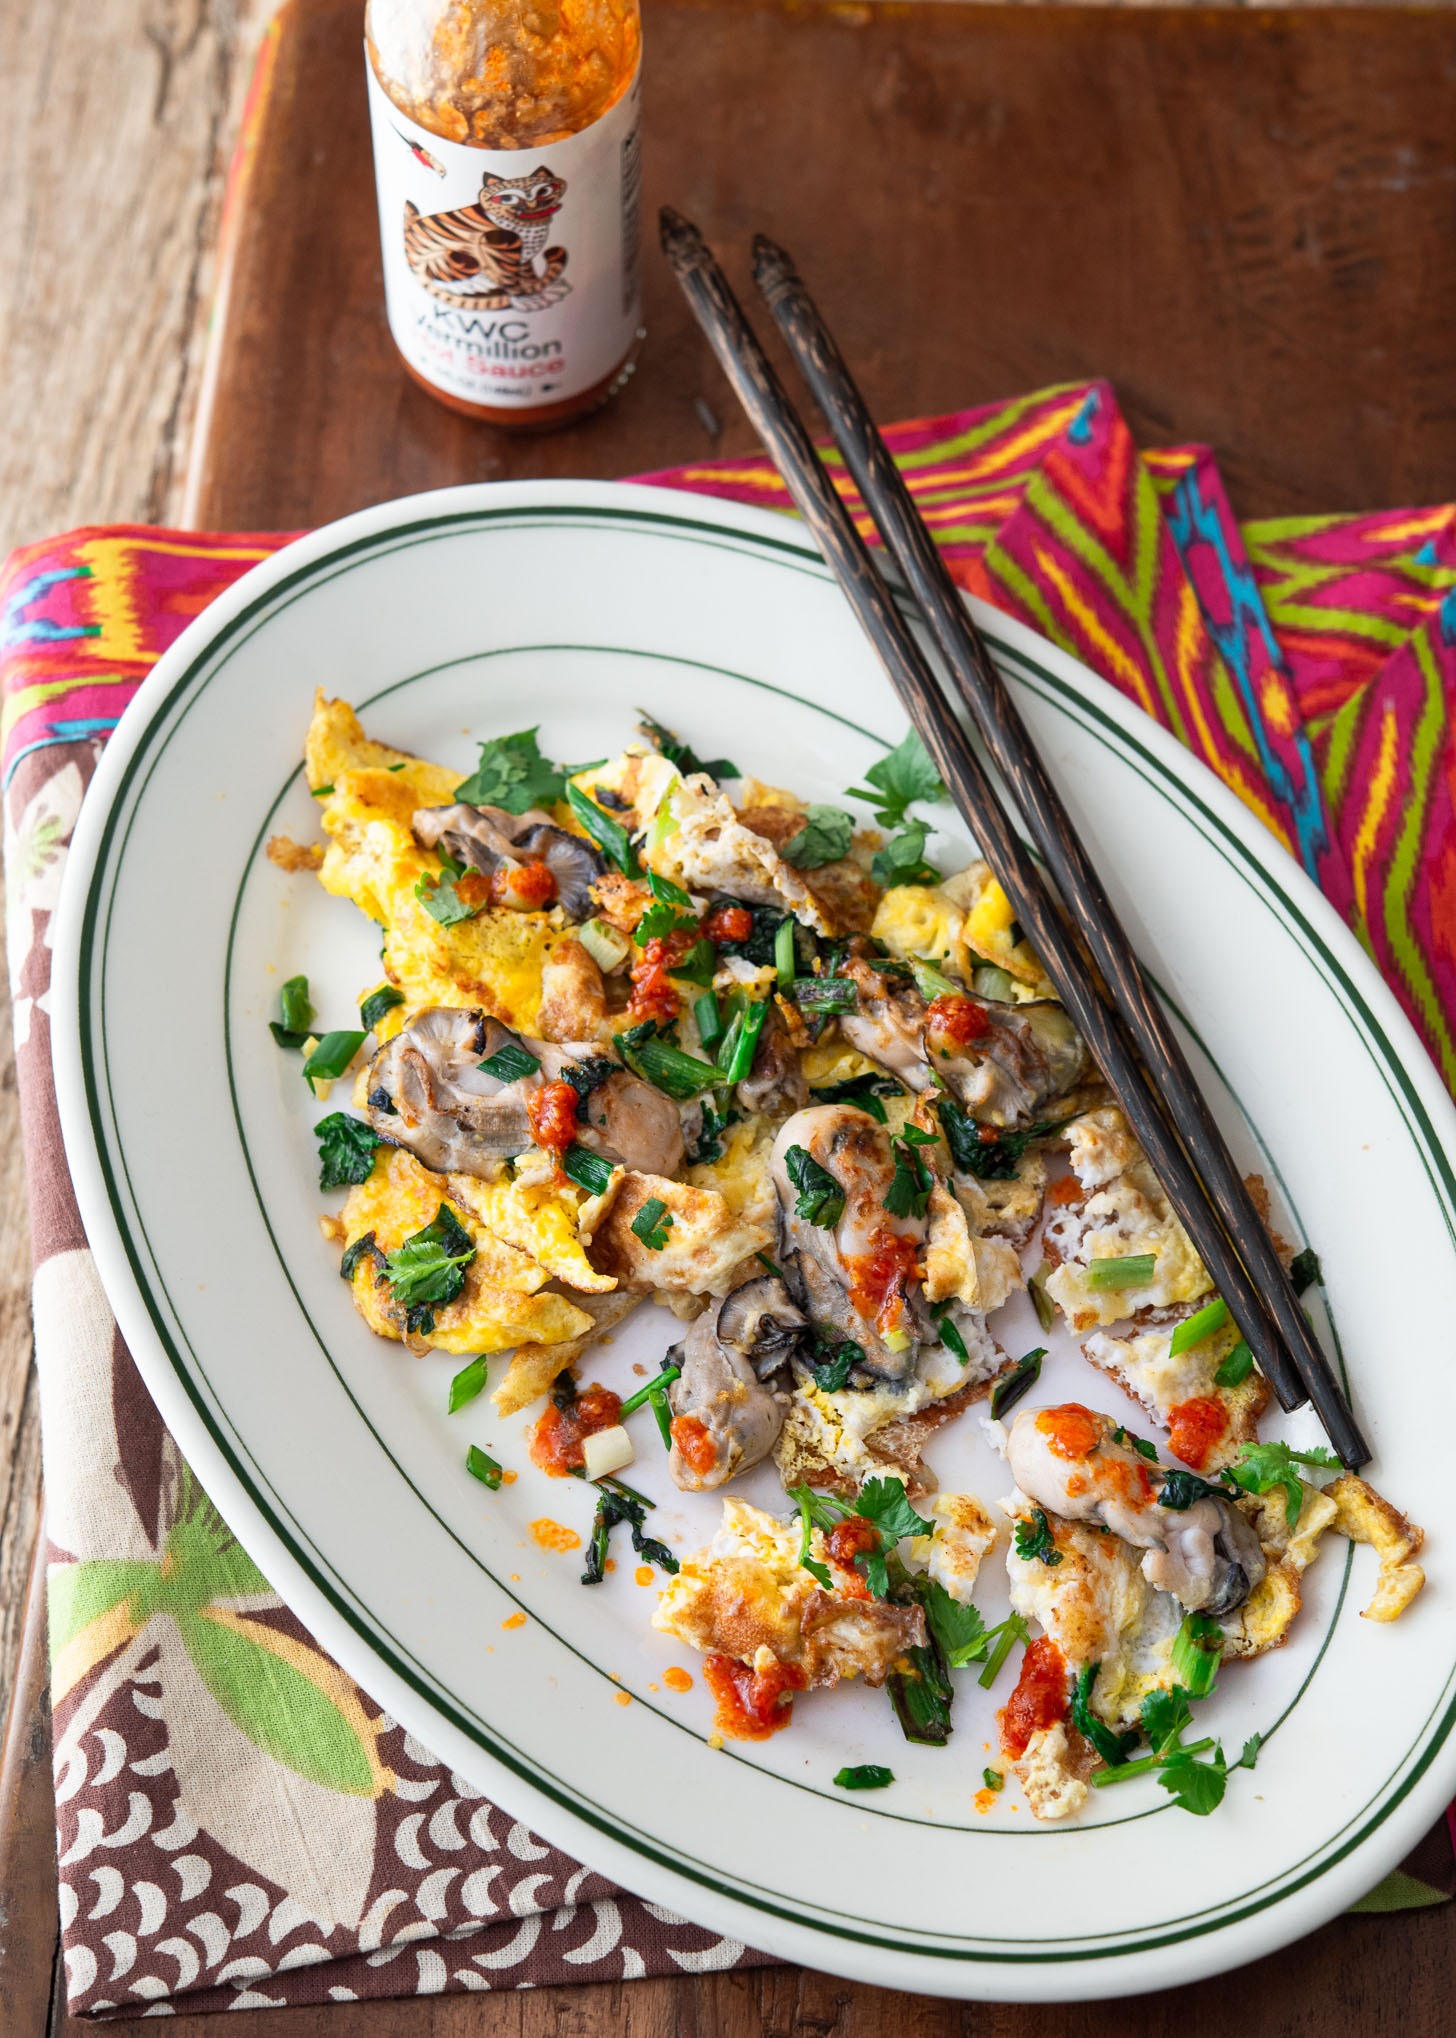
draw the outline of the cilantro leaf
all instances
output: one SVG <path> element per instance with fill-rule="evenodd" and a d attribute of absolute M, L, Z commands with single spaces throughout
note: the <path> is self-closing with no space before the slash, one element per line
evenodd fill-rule
<path fill-rule="evenodd" d="M 670 730 L 639 709 L 639 726 L 660 754 L 676 765 L 685 776 L 703 773 L 715 779 L 736 779 L 742 776 L 738 766 L 725 757 L 703 761 L 691 746 L 684 743 Z"/>
<path fill-rule="evenodd" d="M 925 860 L 925 845 L 931 831 L 924 822 L 914 821 L 898 830 L 872 858 L 871 871 L 876 882 L 887 889 L 896 886 L 933 882 L 938 874 Z"/>
<path fill-rule="evenodd" d="M 938 1099 L 936 1109 L 956 1168 L 981 1180 L 1014 1180 L 1028 1145 L 1057 1131 L 1062 1121 L 1040 1121 L 1019 1131 L 983 1128 L 961 1106 L 946 1096 Z"/>
<path fill-rule="evenodd" d="M 887 1115 L 881 1098 L 905 1095 L 903 1086 L 892 1079 L 872 1071 L 834 1083 L 810 1087 L 810 1098 L 816 1102 L 824 1103 L 845 1102 L 864 1111 L 882 1125 L 887 1124 Z"/>
<path fill-rule="evenodd" d="M 1302 1465 L 1318 1469 L 1342 1470 L 1340 1459 L 1322 1446 L 1301 1452 L 1282 1442 L 1245 1443 L 1233 1465 L 1224 1468 L 1220 1476 L 1225 1482 L 1252 1494 L 1262 1494 L 1280 1487 L 1284 1493 L 1287 1524 L 1292 1528 L 1297 1523 L 1303 1502 L 1301 1479 L 1295 1467 Z"/>
<path fill-rule="evenodd" d="M 374 1167 L 379 1138 L 367 1123 L 341 1112 L 333 1112 L 314 1127 L 319 1146 L 320 1168 L 319 1187 L 326 1190 L 361 1184 L 368 1179 Z"/>
<path fill-rule="evenodd" d="M 399 1248 L 385 1257 L 384 1274 L 396 1300 L 407 1312 L 407 1328 L 428 1333 L 434 1328 L 433 1309 L 453 1301 L 464 1287 L 464 1269 L 475 1257 L 476 1247 L 449 1207 L 442 1202 L 432 1223 L 406 1239 Z"/>
<path fill-rule="evenodd" d="M 1323 1285 L 1323 1274 L 1319 1255 L 1311 1248 L 1305 1248 L 1295 1255 L 1290 1265 L 1290 1276 L 1296 1295 L 1301 1295 L 1312 1285 Z"/>
<path fill-rule="evenodd" d="M 1161 1755 L 1177 1747 L 1180 1736 L 1192 1722 L 1192 1715 L 1186 1690 L 1182 1686 L 1175 1685 L 1167 1689 L 1154 1690 L 1143 1700 L 1139 1714 L 1143 1732 L 1156 1755 Z"/>
<path fill-rule="evenodd" d="M 924 1217 L 936 1178 L 923 1156 L 917 1152 L 908 1135 L 919 1128 L 908 1128 L 906 1137 L 893 1140 L 894 1172 L 883 1199 L 883 1207 L 890 1215 L 901 1217 Z M 917 1144 L 925 1144 L 926 1136 L 922 1134 Z"/>
<path fill-rule="evenodd" d="M 853 817 L 845 810 L 816 802 L 808 807 L 803 824 L 795 835 L 788 840 L 779 852 L 783 859 L 797 869 L 814 869 L 848 856 L 853 836 Z"/>
<path fill-rule="evenodd" d="M 833 1778 L 835 1786 L 849 1790 L 877 1789 L 888 1786 L 895 1781 L 893 1773 L 888 1767 L 873 1764 L 842 1767 Z"/>
<path fill-rule="evenodd" d="M 1157 1463 L 1157 1449 L 1151 1442 L 1138 1436 L 1121 1426 L 1117 1426 L 1111 1433 L 1113 1441 L 1131 1449 L 1146 1460 Z"/>
<path fill-rule="evenodd" d="M 1230 1766 L 1234 1769 L 1246 1769 L 1251 1771 L 1255 1768 L 1264 1737 L 1258 1732 L 1245 1741 L 1238 1760 Z"/>
<path fill-rule="evenodd" d="M 982 1615 L 974 1605 L 965 1605 L 955 1599 L 939 1581 L 924 1575 L 919 1582 L 918 1594 L 925 1612 L 928 1627 L 951 1668 L 961 1668 L 985 1655 L 988 1636 Z"/>
<path fill-rule="evenodd" d="M 562 799 L 566 776 L 564 769 L 550 763 L 540 752 L 538 741 L 539 726 L 482 743 L 476 771 L 456 788 L 454 800 L 477 806 L 496 806 L 516 816 L 536 806 L 549 806 Z"/>
<path fill-rule="evenodd" d="M 431 918 L 444 927 L 452 926 L 474 917 L 483 910 L 487 900 L 483 898 L 479 904 L 470 904 L 460 898 L 457 888 L 461 876 L 442 871 L 438 878 L 427 873 L 421 875 L 414 888 L 414 894 Z"/>
<path fill-rule="evenodd" d="M 1206 1498 L 1225 1499 L 1219 1487 L 1184 1469 L 1173 1468 L 1168 1470 L 1157 1494 L 1157 1504 L 1173 1512 L 1185 1512 L 1199 1501 Z"/>
<path fill-rule="evenodd" d="M 801 1146 L 795 1145 L 786 1150 L 785 1167 L 791 1184 L 797 1192 L 795 1215 L 817 1227 L 831 1229 L 838 1225 L 844 1211 L 845 1193 L 838 1180 Z"/>
<path fill-rule="evenodd" d="M 853 1340 L 836 1340 L 821 1329 L 816 1334 L 816 1346 L 808 1361 L 817 1387 L 823 1392 L 838 1392 L 846 1388 L 851 1373 L 865 1358 L 863 1347 Z"/>
<path fill-rule="evenodd" d="M 676 1220 L 661 1198 L 651 1197 L 644 1202 L 635 1214 L 630 1227 L 633 1233 L 649 1250 L 660 1251 L 667 1245 L 669 1231 Z"/>
<path fill-rule="evenodd" d="M 879 1476 L 866 1481 L 855 1503 L 855 1512 L 871 1522 L 878 1530 L 888 1547 L 907 1536 L 927 1536 L 933 1533 L 934 1523 L 921 1517 L 909 1503 L 904 1483 L 892 1477 Z"/>
<path fill-rule="evenodd" d="M 1227 1768 L 1221 1747 L 1216 1748 L 1209 1760 L 1202 1760 L 1191 1754 L 1177 1753 L 1162 1764 L 1157 1775 L 1158 1782 L 1184 1810 L 1198 1816 L 1208 1816 L 1222 1801 L 1226 1791 Z"/>
<path fill-rule="evenodd" d="M 849 789 L 849 796 L 865 801 L 874 807 L 876 820 L 883 828 L 896 828 L 904 821 L 909 807 L 917 801 L 933 802 L 945 797 L 945 791 L 935 767 L 920 737 L 912 728 L 900 744 L 869 767 L 865 774 L 867 786 Z"/>
<path fill-rule="evenodd" d="M 1035 1507 L 1029 1518 L 1016 1521 L 1014 1532 L 1014 1542 L 1017 1555 L 1026 1561 L 1039 1561 L 1053 1568 L 1062 1562 L 1062 1552 L 1056 1547 L 1045 1510 Z"/>

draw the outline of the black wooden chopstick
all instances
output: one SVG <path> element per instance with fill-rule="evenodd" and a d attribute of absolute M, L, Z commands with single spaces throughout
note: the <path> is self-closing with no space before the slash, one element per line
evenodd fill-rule
<path fill-rule="evenodd" d="M 1258 1291 L 1246 1272 L 1113 1011 L 1105 1004 L 1073 930 L 1041 880 L 1036 864 L 1007 816 L 948 701 L 836 492 L 797 413 L 699 232 L 675 212 L 663 211 L 663 247 L 710 343 L 872 641 L 937 767 L 993 865 L 1071 1015 L 1114 1089 L 1211 1274 L 1280 1398 L 1289 1407 L 1303 1398 L 1299 1379 Z M 1364 1462 L 1369 1453 L 1345 1416 L 1352 1463 Z"/>
<path fill-rule="evenodd" d="M 754 242 L 754 276 L 795 359 L 828 421 L 837 445 L 1000 774 L 1078 927 L 1184 1145 L 1343 1462 L 1355 1468 L 1371 1455 L 1164 1010 L 1153 990 L 1014 702 L 821 315 L 787 253 L 761 235 Z"/>

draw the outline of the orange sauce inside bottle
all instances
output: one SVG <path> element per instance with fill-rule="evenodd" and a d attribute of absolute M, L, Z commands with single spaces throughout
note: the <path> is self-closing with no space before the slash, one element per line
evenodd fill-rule
<path fill-rule="evenodd" d="M 573 137 L 606 116 L 631 87 L 641 58 L 640 0 L 367 0 L 366 47 L 369 64 L 384 94 L 409 120 L 447 141 L 483 149 L 528 151 Z M 640 342 L 640 332 L 617 363 L 592 386 L 553 403 L 522 409 L 474 402 L 430 381 L 402 356 L 406 373 L 431 396 L 462 415 L 508 429 L 531 432 L 563 425 L 605 403 L 629 377 Z M 530 156 L 522 156 L 523 172 L 532 167 Z"/>

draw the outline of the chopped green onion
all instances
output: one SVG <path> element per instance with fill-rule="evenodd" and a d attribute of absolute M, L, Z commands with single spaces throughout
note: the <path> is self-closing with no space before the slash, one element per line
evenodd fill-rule
<path fill-rule="evenodd" d="M 647 1404 L 654 1392 L 661 1392 L 680 1377 L 681 1368 L 673 1363 L 663 1367 L 658 1374 L 621 1403 L 620 1416 L 625 1417 Z"/>
<path fill-rule="evenodd" d="M 1190 1612 L 1185 1616 L 1174 1641 L 1171 1659 L 1171 1668 L 1175 1681 L 1185 1689 L 1190 1699 L 1201 1699 L 1212 1691 L 1220 1664 L 1224 1643 L 1223 1633 L 1215 1620 L 1204 1613 Z"/>
<path fill-rule="evenodd" d="M 1229 1321 L 1229 1311 L 1226 1303 L 1220 1296 L 1184 1319 L 1175 1327 L 1169 1346 L 1169 1358 L 1176 1357 L 1221 1329 Z"/>
<path fill-rule="evenodd" d="M 633 1028 L 628 1033 L 614 1035 L 614 1040 L 624 1062 L 638 1075 L 678 1101 L 684 1101 L 716 1087 L 724 1080 L 718 1068 L 686 1053 L 658 1035 L 655 1027 L 649 1021 L 646 1026 Z"/>
<path fill-rule="evenodd" d="M 972 972 L 972 988 L 977 996 L 991 1002 L 1008 1003 L 1013 1001 L 1013 980 L 1003 968 L 989 964 L 980 964 Z"/>
<path fill-rule="evenodd" d="M 1029 1639 L 1029 1632 L 1021 1616 L 1013 1611 L 1006 1621 L 990 1632 L 997 1638 L 988 1656 L 984 1667 L 977 1681 L 981 1688 L 990 1689 L 1003 1668 L 1013 1646 L 1019 1639 L 1024 1645 Z"/>
<path fill-rule="evenodd" d="M 600 918 L 594 917 L 584 922 L 577 930 L 577 938 L 602 971 L 609 974 L 620 967 L 627 957 L 632 946 L 630 938 Z"/>
<path fill-rule="evenodd" d="M 287 980 L 280 988 L 281 1020 L 268 1022 L 275 1041 L 281 1047 L 292 1049 L 301 1048 L 309 1037 L 315 1013 L 309 997 L 307 976 L 297 975 Z"/>
<path fill-rule="evenodd" d="M 834 1786 L 849 1790 L 882 1789 L 894 1782 L 893 1772 L 887 1767 L 873 1763 L 842 1767 L 833 1778 Z"/>
<path fill-rule="evenodd" d="M 982 1772 L 984 1786 L 991 1791 L 998 1792 L 1004 1787 L 1005 1778 L 1002 1772 L 986 1767 Z"/>
<path fill-rule="evenodd" d="M 1241 1338 L 1220 1365 L 1214 1376 L 1215 1386 L 1234 1387 L 1243 1383 L 1253 1370 L 1254 1362 L 1252 1351 L 1247 1341 Z"/>
<path fill-rule="evenodd" d="M 342 1075 L 364 1041 L 365 1033 L 359 1030 L 340 1030 L 329 1032 L 322 1037 L 305 1063 L 302 1072 L 311 1089 L 317 1080 L 324 1079 L 332 1080 Z"/>
<path fill-rule="evenodd" d="M 508 1042 L 477 1065 L 479 1069 L 490 1074 L 503 1083 L 511 1083 L 536 1073 L 541 1067 L 540 1060 L 517 1042 Z"/>
<path fill-rule="evenodd" d="M 654 870 L 649 869 L 646 874 L 650 892 L 656 901 L 689 911 L 693 905 L 689 893 L 680 885 Z"/>
<path fill-rule="evenodd" d="M 782 1271 L 768 1255 L 761 1251 L 757 1251 L 755 1256 L 771 1275 L 781 1281 L 785 1278 Z"/>
<path fill-rule="evenodd" d="M 471 1445 L 468 1450 L 466 1460 L 466 1469 L 475 1478 L 492 1490 L 499 1490 L 503 1481 L 503 1473 L 500 1464 L 477 1446 Z"/>
<path fill-rule="evenodd" d="M 611 1166 L 603 1157 L 574 1142 L 566 1150 L 561 1163 L 563 1172 L 574 1182 L 593 1196 L 603 1195 L 609 1186 L 613 1170 Z"/>
<path fill-rule="evenodd" d="M 774 950 L 777 981 L 782 990 L 786 991 L 794 984 L 796 973 L 795 935 L 795 921 L 792 917 L 783 919 L 776 932 Z"/>
<path fill-rule="evenodd" d="M 449 1413 L 453 1414 L 476 1398 L 485 1387 L 487 1375 L 487 1359 L 484 1354 L 473 1358 L 452 1378 L 449 1397 Z"/>
<path fill-rule="evenodd" d="M 652 1411 L 665 1449 L 671 1450 L 673 1444 L 670 1406 L 665 1391 L 659 1387 L 649 1392 L 648 1403 Z"/>
<path fill-rule="evenodd" d="M 802 1011 L 824 1015 L 852 1012 L 858 1008 L 858 990 L 853 978 L 823 975 L 799 978 L 794 985 L 794 999 Z"/>
<path fill-rule="evenodd" d="M 324 797 L 334 793 L 335 787 L 333 782 L 309 789 L 313 797 Z"/>
<path fill-rule="evenodd" d="M 404 993 L 393 985 L 385 985 L 367 996 L 360 1004 L 360 1020 L 366 1032 L 374 1030 L 386 1013 L 405 1002 Z"/>
<path fill-rule="evenodd" d="M 710 988 L 694 1004 L 693 1011 L 702 1045 L 708 1051 L 713 1051 L 722 1039 L 725 1030 L 717 996 Z"/>
<path fill-rule="evenodd" d="M 768 1010 L 767 1000 L 749 1002 L 734 1016 L 718 1052 L 718 1066 L 722 1073 L 718 1080 L 730 1086 L 742 1081 L 751 1071 L 758 1041 Z"/>
<path fill-rule="evenodd" d="M 1044 1333 L 1052 1329 L 1055 1319 L 1055 1307 L 1046 1288 L 1045 1276 L 1050 1270 L 1050 1265 L 1046 1262 L 1028 1282 L 1028 1289 L 1039 1325 Z"/>
<path fill-rule="evenodd" d="M 1033 1386 L 1039 1377 L 1042 1361 L 1046 1354 L 1046 1348 L 1036 1348 L 1024 1356 L 1012 1370 L 1002 1375 L 992 1387 L 989 1406 L 992 1420 L 1000 1420 L 1004 1413 Z"/>
<path fill-rule="evenodd" d="M 621 874 L 632 878 L 640 875 L 640 866 L 626 830 L 618 820 L 600 807 L 576 784 L 567 784 L 566 801 L 572 812 L 607 858 Z"/>
<path fill-rule="evenodd" d="M 935 1316 L 939 1330 L 941 1342 L 947 1347 L 963 1366 L 969 1362 L 970 1354 L 961 1332 L 949 1315 L 950 1304 L 945 1304 L 941 1310 L 932 1312 Z"/>
<path fill-rule="evenodd" d="M 1136 1255 L 1103 1257 L 1092 1261 L 1084 1272 L 1088 1287 L 1113 1290 L 1133 1289 L 1146 1285 L 1154 1278 L 1157 1254 L 1140 1254 Z"/>
<path fill-rule="evenodd" d="M 954 982 L 926 960 L 912 956 L 909 960 L 909 967 L 917 988 L 928 1002 L 942 995 L 964 996 L 964 987 Z"/>

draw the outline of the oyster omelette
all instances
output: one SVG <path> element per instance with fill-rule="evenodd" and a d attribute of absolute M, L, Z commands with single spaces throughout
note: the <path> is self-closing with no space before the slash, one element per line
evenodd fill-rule
<path fill-rule="evenodd" d="M 843 806 L 812 803 L 694 751 L 649 717 L 618 756 L 575 767 L 543 756 L 536 729 L 487 740 L 470 778 L 369 738 L 347 703 L 318 697 L 305 751 L 325 843 L 269 842 L 273 862 L 352 902 L 382 930 L 381 981 L 360 989 L 359 1026 L 317 1030 L 306 978 L 288 981 L 273 1032 L 319 1098 L 320 1187 L 344 1195 L 320 1221 L 362 1319 L 378 1336 L 459 1356 L 451 1411 L 492 1387 L 499 1414 L 528 1413 L 527 1447 L 541 1472 L 588 1481 L 596 1512 L 582 1583 L 602 1580 L 614 1531 L 662 1579 L 651 1624 L 700 1653 L 720 1735 L 759 1740 L 790 1725 L 797 1697 L 855 1677 L 884 1688 L 906 1738 L 943 1746 L 971 1681 L 1001 1694 L 997 1763 L 968 1780 L 984 1810 L 1013 1773 L 1038 1818 L 1075 1815 L 1093 1789 L 1150 1774 L 1188 1811 L 1210 1812 L 1258 1739 L 1233 1760 L 1195 1724 L 1220 1667 L 1279 1646 L 1301 1606 L 1301 1577 L 1331 1533 L 1373 1545 L 1379 1567 L 1369 1617 L 1393 1620 L 1421 1589 L 1420 1530 L 1326 1452 L 1259 1439 L 1270 1389 L 985 863 L 944 874 L 927 859 L 936 772 L 913 734 L 873 765 Z M 658 1453 L 678 1489 L 723 1494 L 721 1524 L 705 1548 L 679 1554 L 651 1534 L 652 1500 L 617 1475 Z M 624 1398 L 591 1377 L 593 1348 L 647 1303 L 673 1319 L 662 1368 Z M 1037 1398 L 1042 1349 L 1006 1350 L 997 1334 L 1019 1297 L 1049 1334 L 1059 1318 L 1088 1361 L 1087 1403 Z M 942 1491 L 926 1459 L 937 1430 L 979 1421 L 1004 1459 L 1009 1494 Z M 989 1626 L 974 1597 L 983 1565 L 1000 1556 L 1012 1612 Z M 767 1508 L 731 1488 L 771 1464 L 784 1494 Z M 833 1779 L 847 1790 L 890 1785 L 890 1769 L 861 1763 Z M 465 1468 L 494 1489 L 516 1475 L 473 1446 Z M 1308 1250 L 1291 1261 L 1298 1282 L 1320 1278 Z"/>

